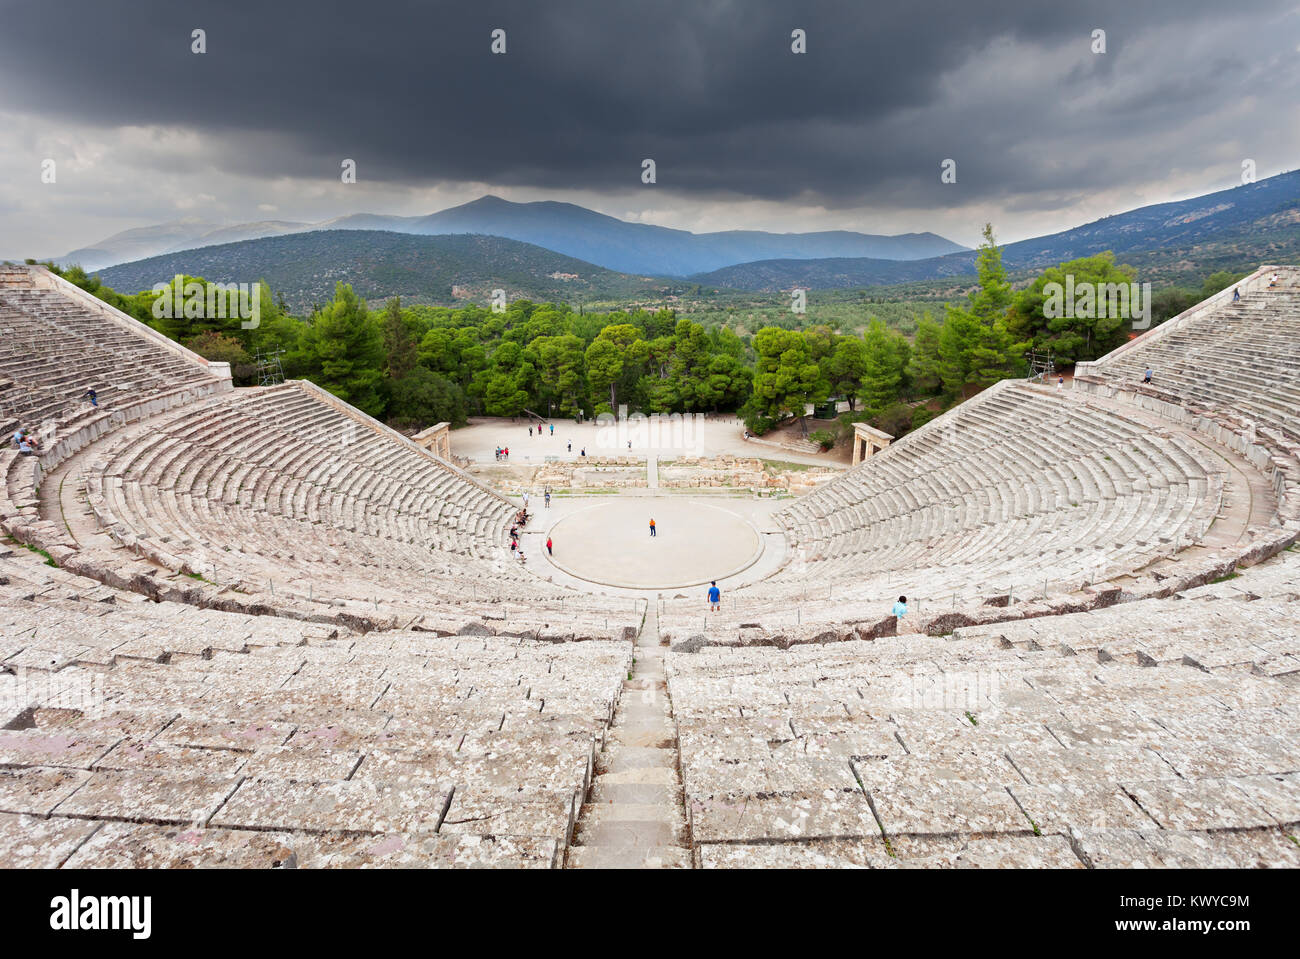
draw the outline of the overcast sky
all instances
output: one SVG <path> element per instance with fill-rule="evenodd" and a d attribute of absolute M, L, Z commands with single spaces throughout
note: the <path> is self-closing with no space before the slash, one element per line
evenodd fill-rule
<path fill-rule="evenodd" d="M 1294 0 L 1103 0 L 1069 5 L 1046 0 L 875 3 L 756 0 L 530 0 L 524 2 L 143 0 L 0 0 L 0 256 L 56 256 L 124 229 L 184 218 L 219 223 L 274 219 L 314 221 L 355 212 L 424 214 L 492 192 L 514 200 L 563 199 L 626 218 L 698 231 L 741 228 L 793 231 L 845 228 L 877 233 L 932 231 L 972 246 L 988 219 L 1005 242 L 1059 230 L 1114 212 L 1238 185 L 1243 159 L 1254 159 L 1260 178 L 1300 166 L 1300 10 Z M 340 183 L 342 159 L 356 159 L 358 183 Z M 493 28 L 506 30 L 506 54 L 489 52 Z M 657 163 L 658 183 L 641 184 L 642 159 Z M 807 54 L 791 53 L 791 30 L 807 33 Z M 957 183 L 940 183 L 941 162 L 956 160 Z M 207 53 L 191 53 L 193 29 L 206 30 Z M 56 161 L 57 183 L 40 182 L 45 159 Z M 1092 32 L 1104 28 L 1106 53 L 1093 53 Z"/>

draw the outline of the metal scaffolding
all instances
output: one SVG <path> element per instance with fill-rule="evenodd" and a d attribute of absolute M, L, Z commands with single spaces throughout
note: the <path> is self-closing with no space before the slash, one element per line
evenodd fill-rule
<path fill-rule="evenodd" d="M 265 353 L 258 349 L 255 355 L 255 361 L 258 378 L 259 386 L 271 386 L 281 384 L 284 380 L 284 374 L 280 357 L 286 352 L 282 349 L 275 350 Z"/>
<path fill-rule="evenodd" d="M 1032 382 L 1045 382 L 1056 373 L 1054 354 L 1050 351 L 1032 350 L 1025 354 L 1028 364 L 1029 372 L 1028 379 Z"/>

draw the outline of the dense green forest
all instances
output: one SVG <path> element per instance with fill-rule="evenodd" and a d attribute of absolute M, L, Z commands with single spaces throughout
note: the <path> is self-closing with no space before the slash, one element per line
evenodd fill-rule
<path fill-rule="evenodd" d="M 460 426 L 471 415 L 592 416 L 622 408 L 645 413 L 739 412 L 751 430 L 760 434 L 832 397 L 850 403 L 835 430 L 817 431 L 812 438 L 828 446 L 860 420 L 898 436 L 996 380 L 1024 375 L 1028 349 L 1051 350 L 1061 365 L 1099 357 L 1134 335 L 1129 320 L 1117 316 L 1049 318 L 1044 287 L 1071 274 L 1076 284 L 1129 283 L 1135 272 L 1106 253 L 1063 263 L 1016 290 L 1009 280 L 991 227 L 986 227 L 977 262 L 978 276 L 955 301 L 927 301 L 936 291 L 907 289 L 901 298 L 911 310 L 867 290 L 840 297 L 835 313 L 788 313 L 756 328 L 731 314 L 690 319 L 667 309 L 627 309 L 593 314 L 562 304 L 516 300 L 498 311 L 483 307 L 404 306 L 396 297 L 374 310 L 348 286 L 339 283 L 333 301 L 299 319 L 263 283 L 259 289 L 260 320 L 254 328 L 243 329 L 238 319 L 154 317 L 155 292 L 121 295 L 75 266 L 55 272 L 209 359 L 228 361 L 238 386 L 258 382 L 257 357 L 277 354 L 286 377 L 309 379 L 355 406 L 400 428 L 420 428 L 444 420 Z M 1199 289 L 1169 288 L 1152 295 L 1152 321 L 1156 324 L 1236 280 L 1237 274 L 1216 273 Z"/>

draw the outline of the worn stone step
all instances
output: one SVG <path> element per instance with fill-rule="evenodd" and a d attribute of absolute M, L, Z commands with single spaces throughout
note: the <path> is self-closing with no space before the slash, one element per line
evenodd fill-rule
<path fill-rule="evenodd" d="M 615 726 L 611 728 L 605 741 L 611 749 L 614 745 L 636 747 L 666 749 L 676 749 L 676 731 L 671 727 L 665 730 L 656 728 L 632 730 L 625 729 Z"/>
<path fill-rule="evenodd" d="M 567 869 L 625 869 L 692 868 L 690 852 L 685 848 L 668 846 L 571 846 L 568 852 Z"/>
<path fill-rule="evenodd" d="M 678 827 L 684 827 L 684 818 L 683 811 L 679 806 L 656 803 L 647 803 L 615 802 L 597 803 L 587 802 L 581 808 L 580 819 L 593 827 L 600 822 L 665 822 Z"/>
<path fill-rule="evenodd" d="M 675 783 L 610 783 L 605 781 L 607 777 L 600 777 L 595 780 L 591 793 L 592 804 L 607 803 L 630 803 L 641 804 L 645 803 L 681 805 L 681 786 Z"/>
<path fill-rule="evenodd" d="M 650 676 L 639 676 L 635 671 L 632 678 L 623 681 L 623 690 L 650 689 L 667 689 L 668 683 L 661 678 Z"/>
<path fill-rule="evenodd" d="M 653 709 L 647 708 L 616 714 L 613 727 L 634 730 L 653 728 L 672 731 L 673 725 L 668 715 L 661 709 L 657 708 Z"/>
<path fill-rule="evenodd" d="M 582 816 L 580 820 L 573 846 L 607 846 L 629 848 L 682 845 L 685 841 L 685 823 L 661 819 L 605 819 L 596 814 Z"/>
<path fill-rule="evenodd" d="M 678 778 L 676 769 L 670 766 L 663 765 L 637 768 L 602 774 L 597 781 L 607 786 L 627 784 L 649 784 L 678 786 Z M 666 750 L 659 750 L 666 757 L 671 754 Z"/>
<path fill-rule="evenodd" d="M 675 750 L 658 748 L 617 745 L 611 746 L 597 756 L 595 768 L 597 775 L 624 772 L 630 770 L 665 766 L 675 769 L 677 758 Z"/>

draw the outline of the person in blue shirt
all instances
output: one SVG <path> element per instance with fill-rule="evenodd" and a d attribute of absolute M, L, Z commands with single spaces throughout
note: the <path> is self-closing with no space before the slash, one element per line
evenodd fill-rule
<path fill-rule="evenodd" d="M 908 610 L 906 596 L 900 596 L 898 600 L 894 605 L 892 611 L 894 616 L 901 620 L 907 614 Z"/>
<path fill-rule="evenodd" d="M 710 606 L 710 611 L 720 611 L 720 590 L 717 585 L 716 581 L 712 581 L 708 593 L 708 599 Z"/>

